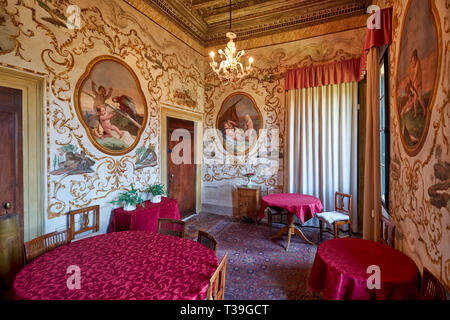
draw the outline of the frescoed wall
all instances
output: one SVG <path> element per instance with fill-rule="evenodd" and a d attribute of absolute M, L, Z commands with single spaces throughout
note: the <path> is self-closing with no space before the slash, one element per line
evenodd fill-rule
<path fill-rule="evenodd" d="M 164 105 L 199 113 L 203 112 L 203 56 L 122 1 L 116 0 L 91 2 L 87 0 L 0 0 L 0 67 L 26 72 L 42 77 L 45 82 L 45 105 L 46 201 L 45 208 L 46 232 L 66 228 L 66 213 L 70 210 L 97 204 L 101 207 L 101 231 L 105 232 L 113 206 L 109 203 L 123 188 L 129 188 L 132 183 L 142 191 L 150 184 L 160 179 L 160 153 L 159 149 L 160 107 Z M 116 155 L 112 152 L 104 152 L 93 144 L 76 110 L 75 95 L 74 91 L 79 80 L 91 62 L 101 56 L 110 56 L 120 61 L 132 70 L 142 91 L 143 99 L 135 96 L 136 87 L 127 89 L 120 79 L 123 75 L 110 73 L 102 80 L 101 76 L 95 78 L 96 90 L 103 85 L 108 91 L 112 84 L 122 87 L 112 95 L 133 97 L 133 103 L 121 103 L 110 97 L 105 101 L 126 118 L 127 111 L 133 119 L 132 107 L 137 108 L 135 122 L 145 121 L 144 114 L 148 115 L 141 134 L 132 133 L 138 142 L 130 141 L 125 147 L 132 146 L 126 154 Z M 80 28 L 70 28 L 67 23 L 73 12 L 67 9 L 73 4 L 80 8 Z M 132 131 L 132 124 L 122 122 L 117 114 L 112 120 L 102 119 L 119 128 L 121 133 Z M 92 105 L 93 100 L 84 93 L 83 100 Z M 84 90 L 91 94 L 91 79 Z M 106 116 L 111 115 L 112 109 L 107 106 Z M 93 112 L 91 120 L 96 123 L 97 115 Z M 106 132 L 102 127 L 98 134 L 102 135 Z M 117 133 L 117 142 L 122 134 Z M 146 105 L 141 105 L 145 99 Z"/>
<path fill-rule="evenodd" d="M 450 289 L 450 142 L 450 108 L 450 30 L 449 25 L 450 1 L 418 0 L 405 1 L 386 1 L 385 6 L 393 6 L 393 43 L 390 48 L 391 124 L 391 177 L 389 213 L 397 227 L 399 240 L 396 246 L 415 261 L 419 269 L 426 267 Z M 398 100 L 405 92 L 408 80 L 410 88 L 422 90 L 425 110 L 422 109 L 421 99 L 414 100 L 415 94 L 411 95 L 411 110 L 405 109 L 408 99 Z M 423 34 L 431 34 L 435 41 L 425 48 L 421 43 L 433 40 L 413 37 L 407 32 L 418 27 L 430 29 Z M 423 72 L 410 72 L 407 82 L 404 68 L 408 67 L 417 70 L 417 65 L 412 57 L 416 49 Z M 417 134 L 404 129 L 414 123 L 419 127 Z M 431 19 L 435 16 L 434 23 L 420 24 L 425 19 Z M 429 121 L 428 131 L 424 131 L 425 122 Z M 417 19 L 410 18 L 419 12 Z M 422 89 L 417 85 L 422 81 Z"/>
<path fill-rule="evenodd" d="M 268 131 L 268 135 L 260 136 L 256 145 L 245 155 L 232 158 L 230 152 L 226 152 L 222 145 L 219 134 L 209 137 L 210 142 L 205 147 L 203 171 L 203 207 L 206 211 L 210 210 L 228 215 L 237 214 L 237 198 L 235 187 L 246 183 L 247 178 L 243 176 L 247 173 L 256 173 L 252 183 L 262 186 L 264 195 L 268 187 L 284 186 L 284 167 L 285 115 L 286 111 L 285 98 L 284 74 L 287 69 L 322 64 L 359 57 L 363 49 L 365 34 L 365 27 L 281 44 L 246 50 L 247 55 L 254 58 L 253 73 L 233 86 L 223 86 L 209 66 L 209 58 L 205 62 L 205 91 L 204 124 L 205 130 L 212 129 L 217 129 L 217 117 L 225 100 L 235 92 L 245 92 L 254 100 L 262 116 L 262 122 L 259 127 Z M 257 147 L 275 151 L 271 144 L 271 129 L 279 130 L 279 144 L 277 152 L 279 156 L 275 159 L 269 155 L 261 155 Z M 238 38 L 236 44 L 238 50 L 247 49 L 240 46 Z M 216 162 L 208 158 L 226 159 L 222 162 Z M 212 50 L 216 52 L 221 47 L 207 49 L 207 53 Z M 309 30 L 312 32 L 322 27 L 318 26 Z M 258 43 L 254 40 L 250 43 L 257 47 Z M 308 34 L 308 27 L 302 32 Z"/>

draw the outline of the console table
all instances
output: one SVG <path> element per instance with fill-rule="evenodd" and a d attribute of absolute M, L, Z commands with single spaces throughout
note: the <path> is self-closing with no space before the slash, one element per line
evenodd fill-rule
<path fill-rule="evenodd" d="M 177 201 L 171 198 L 162 197 L 161 203 L 152 203 L 149 201 L 144 201 L 144 208 L 139 203 L 134 211 L 126 211 L 122 208 L 118 208 L 113 211 L 111 221 L 109 228 L 109 232 L 115 232 L 132 230 L 135 231 L 140 230 L 153 232 L 157 232 L 158 218 L 167 218 L 180 220 L 180 214 Z"/>

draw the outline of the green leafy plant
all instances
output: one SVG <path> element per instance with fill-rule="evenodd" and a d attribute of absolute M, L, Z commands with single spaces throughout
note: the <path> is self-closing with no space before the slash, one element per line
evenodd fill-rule
<path fill-rule="evenodd" d="M 165 189 L 164 185 L 159 183 L 154 183 L 154 184 L 149 186 L 146 191 L 147 193 L 151 193 L 154 196 L 162 195 L 161 196 L 167 195 L 167 191 Z"/>
<path fill-rule="evenodd" d="M 134 188 L 133 184 L 131 184 L 131 190 L 123 191 L 125 192 L 120 193 L 117 199 L 116 200 L 109 202 L 115 204 L 120 204 L 124 203 L 127 205 L 131 205 L 135 206 L 139 203 L 143 208 L 144 206 L 144 201 L 140 196 L 137 189 Z"/>

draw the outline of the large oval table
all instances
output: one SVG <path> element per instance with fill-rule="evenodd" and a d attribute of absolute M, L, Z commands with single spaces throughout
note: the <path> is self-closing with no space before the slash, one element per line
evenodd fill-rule
<path fill-rule="evenodd" d="M 317 293 L 322 292 L 325 299 L 330 300 L 391 300 L 418 299 L 419 274 L 418 270 L 412 259 L 396 249 L 373 241 L 351 238 L 340 238 L 323 242 L 318 248 L 309 279 L 308 285 L 310 290 Z M 374 269 L 367 269 L 372 266 L 379 267 L 380 288 L 370 288 L 375 284 Z"/>
<path fill-rule="evenodd" d="M 271 238 L 272 239 L 278 238 L 287 233 L 288 239 L 286 247 L 286 251 L 288 251 L 291 239 L 291 235 L 299 235 L 308 245 L 313 243 L 308 239 L 306 237 L 300 229 L 294 225 L 294 215 L 298 217 L 303 224 L 307 221 L 313 218 L 316 213 L 320 213 L 324 208 L 320 200 L 314 196 L 294 193 L 288 194 L 273 194 L 267 195 L 262 198 L 259 215 L 261 221 L 264 217 L 264 211 L 268 206 L 286 209 L 288 212 L 287 218 L 288 222 L 287 226 L 281 229 L 279 233 Z"/>
<path fill-rule="evenodd" d="M 185 300 L 204 299 L 207 293 L 209 282 L 218 265 L 215 252 L 195 241 L 144 231 L 126 231 L 106 234 L 77 241 L 55 249 L 34 260 L 17 274 L 11 293 L 11 298 L 21 300 L 162 300 Z M 69 289 L 67 283 L 74 284 L 73 272 L 70 266 L 78 266 L 81 273 L 80 289 Z"/>

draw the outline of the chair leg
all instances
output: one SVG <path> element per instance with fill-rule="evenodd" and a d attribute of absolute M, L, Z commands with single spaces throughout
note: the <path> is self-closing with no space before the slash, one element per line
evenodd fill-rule
<path fill-rule="evenodd" d="M 319 220 L 320 233 L 319 238 L 319 243 L 321 242 L 323 238 L 322 237 L 323 228 L 323 224 L 322 220 Z"/>
<path fill-rule="evenodd" d="M 349 238 L 352 238 L 352 226 L 350 221 L 348 225 L 349 231 L 348 229 L 349 234 Z"/>
<path fill-rule="evenodd" d="M 334 235 L 335 239 L 338 238 L 339 238 L 339 227 L 337 223 L 334 223 Z"/>
<path fill-rule="evenodd" d="M 270 231 L 272 231 L 272 216 L 269 212 L 268 217 L 268 223 L 270 227 Z"/>

